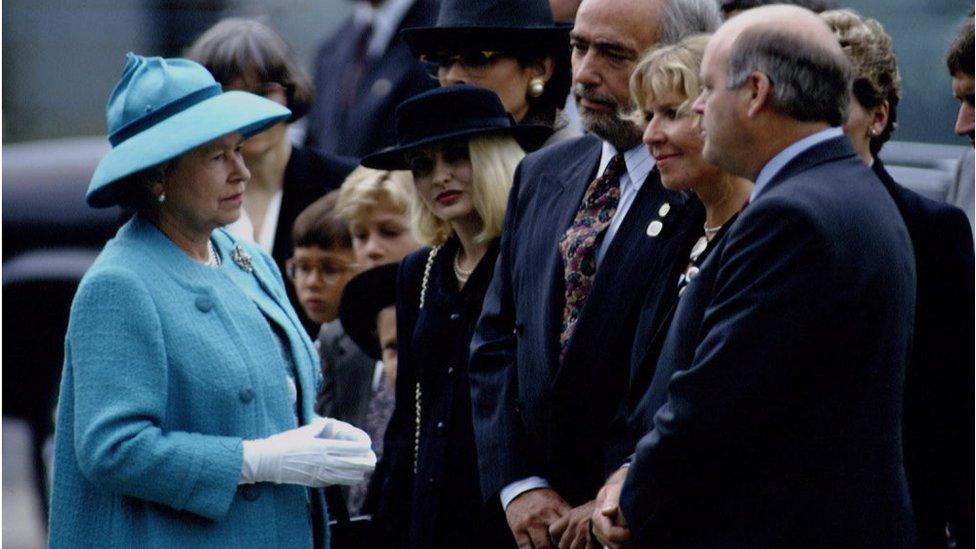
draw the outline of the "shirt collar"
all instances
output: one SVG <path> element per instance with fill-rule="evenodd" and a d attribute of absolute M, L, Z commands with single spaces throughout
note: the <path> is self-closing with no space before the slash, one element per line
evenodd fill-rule
<path fill-rule="evenodd" d="M 357 3 L 354 15 L 354 21 L 357 26 L 361 26 L 369 24 L 373 25 L 373 32 L 368 49 L 368 56 L 375 58 L 381 57 L 394 37 L 400 24 L 416 0 L 386 0 L 378 7 L 374 8 L 366 0 Z"/>
<path fill-rule="evenodd" d="M 654 166 L 654 160 L 651 156 L 647 147 L 642 143 L 624 152 L 624 157 L 629 181 L 622 179 L 620 185 L 633 184 L 636 190 L 640 189 L 650 173 Z M 603 140 L 600 161 L 597 174 L 602 175 L 611 160 L 618 152 L 614 146 Z"/>
<path fill-rule="evenodd" d="M 765 188 L 775 175 L 791 161 L 805 151 L 823 142 L 843 135 L 843 129 L 839 127 L 831 127 L 807 136 L 793 143 L 781 151 L 768 161 L 759 173 L 756 179 L 754 188 L 750 196 L 750 201 L 755 200 L 761 191 Z"/>

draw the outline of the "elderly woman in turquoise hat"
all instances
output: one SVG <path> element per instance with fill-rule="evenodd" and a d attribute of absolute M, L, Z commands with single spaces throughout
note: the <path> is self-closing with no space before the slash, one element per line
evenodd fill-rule
<path fill-rule="evenodd" d="M 318 357 L 285 295 L 282 279 L 269 255 L 219 229 L 240 216 L 243 192 L 250 176 L 240 153 L 245 138 L 289 117 L 289 109 L 246 92 L 224 92 L 202 65 L 183 59 L 147 58 L 129 54 L 122 78 L 110 96 L 107 113 L 111 151 L 98 165 L 85 198 L 92 207 L 126 206 L 135 213 L 107 245 L 81 283 L 71 308 L 57 420 L 50 528 L 51 547 L 328 547 L 326 509 L 319 486 L 357 483 L 376 464 L 368 436 L 346 423 L 313 415 Z"/>

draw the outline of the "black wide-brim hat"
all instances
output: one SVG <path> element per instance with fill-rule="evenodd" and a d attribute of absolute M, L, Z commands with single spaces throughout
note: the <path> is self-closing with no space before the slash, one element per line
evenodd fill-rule
<path fill-rule="evenodd" d="M 536 150 L 554 131 L 547 126 L 527 124 L 517 125 L 494 92 L 480 87 L 465 84 L 437 88 L 415 96 L 398 105 L 395 112 L 397 145 L 364 157 L 360 163 L 365 167 L 383 170 L 409 170 L 404 154 L 408 151 L 447 140 L 490 134 L 509 134 L 526 150 Z"/>
<path fill-rule="evenodd" d="M 568 34 L 573 25 L 554 22 L 548 0 L 442 0 L 435 26 L 406 28 L 400 34 L 416 57 L 426 54 L 464 51 L 473 49 L 506 52 L 554 52 L 560 49 L 568 49 Z"/>
<path fill-rule="evenodd" d="M 396 282 L 399 263 L 392 263 L 373 268 L 363 272 L 351 279 L 343 290 L 339 308 L 339 318 L 345 332 L 367 355 L 377 360 L 382 360 L 382 354 L 376 329 L 377 325 L 377 315 L 385 308 L 396 304 Z"/>

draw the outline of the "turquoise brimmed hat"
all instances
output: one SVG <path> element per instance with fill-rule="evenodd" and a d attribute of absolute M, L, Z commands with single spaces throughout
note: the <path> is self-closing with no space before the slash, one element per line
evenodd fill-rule
<path fill-rule="evenodd" d="M 113 148 L 98 164 L 86 194 L 86 203 L 95 208 L 117 205 L 118 199 L 117 190 L 128 176 L 176 157 L 198 146 L 230 133 L 238 132 L 247 137 L 289 117 L 290 111 L 279 104 L 256 95 L 238 91 L 223 92 L 221 87 L 204 67 L 196 62 L 179 58 L 144 57 L 128 52 L 122 77 L 112 92 L 107 105 L 108 138 Z"/>

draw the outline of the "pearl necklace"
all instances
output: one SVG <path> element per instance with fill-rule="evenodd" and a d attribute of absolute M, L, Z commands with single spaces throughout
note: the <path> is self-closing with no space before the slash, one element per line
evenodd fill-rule
<path fill-rule="evenodd" d="M 212 241 L 208 240 L 208 259 L 204 264 L 208 267 L 215 268 L 220 267 L 221 263 L 221 259 L 214 246 Z"/>
<path fill-rule="evenodd" d="M 457 280 L 462 284 L 466 283 L 470 277 L 474 270 L 465 270 L 460 267 L 459 260 L 459 253 L 455 255 L 453 263 L 453 268 L 454 274 Z"/>

